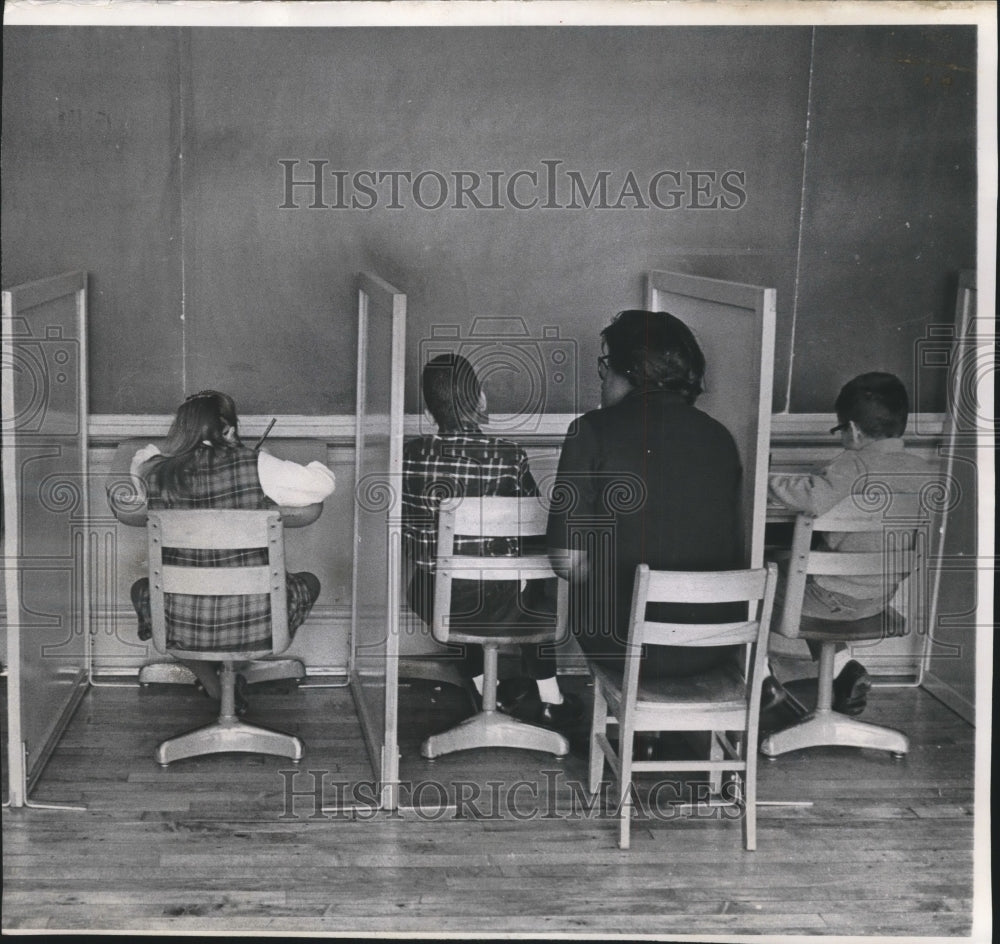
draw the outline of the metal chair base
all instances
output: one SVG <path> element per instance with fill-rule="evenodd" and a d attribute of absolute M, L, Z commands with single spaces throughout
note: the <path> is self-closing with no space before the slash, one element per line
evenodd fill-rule
<path fill-rule="evenodd" d="M 206 726 L 164 741 L 156 748 L 155 759 L 163 767 L 175 761 L 191 757 L 218 753 L 239 752 L 259 753 L 285 757 L 296 763 L 303 757 L 303 743 L 298 737 L 244 722 L 236 718 L 221 718 Z"/>
<path fill-rule="evenodd" d="M 495 711 L 481 711 L 448 731 L 426 738 L 421 747 L 421 753 L 424 758 L 430 759 L 453 752 L 481 747 L 500 747 L 533 750 L 564 757 L 569 751 L 569 744 L 566 738 L 557 732 L 534 725 L 527 724 Z"/>
<path fill-rule="evenodd" d="M 770 735 L 763 740 L 760 747 L 761 752 L 768 757 L 775 757 L 781 754 L 810 747 L 829 746 L 853 747 L 887 751 L 897 756 L 904 756 L 909 751 L 909 740 L 905 734 L 894 729 L 864 722 L 832 710 L 828 709 L 815 712 L 802 721 Z"/>

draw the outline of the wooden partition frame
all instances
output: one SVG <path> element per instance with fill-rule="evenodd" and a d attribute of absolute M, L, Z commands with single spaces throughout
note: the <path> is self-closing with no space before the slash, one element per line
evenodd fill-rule
<path fill-rule="evenodd" d="M 89 528 L 87 408 L 87 274 L 73 271 L 2 291 L 2 437 L 4 556 L 8 681 L 8 779 L 10 807 L 47 805 L 32 803 L 27 797 L 87 687 L 90 646 Z"/>
<path fill-rule="evenodd" d="M 398 802 L 398 674 L 402 565 L 401 502 L 405 357 L 406 296 L 380 277 L 363 273 L 358 278 L 358 360 L 355 447 L 355 503 L 353 557 L 350 683 L 372 764 L 380 779 L 381 806 L 394 810 Z"/>
<path fill-rule="evenodd" d="M 734 437 L 743 467 L 742 508 L 744 523 L 744 567 L 763 567 L 764 536 L 773 375 L 776 298 L 775 289 L 717 280 L 668 271 L 652 271 L 646 278 L 646 303 L 648 310 L 669 312 L 684 322 L 694 333 L 706 357 L 706 389 L 696 406 L 723 423 Z"/>
<path fill-rule="evenodd" d="M 933 507 L 930 594 L 924 640 L 916 682 L 926 688 L 969 723 L 975 725 L 977 643 L 976 612 L 977 575 L 978 483 L 977 452 L 980 435 L 987 436 L 996 429 L 986 429 L 979 402 L 974 402 L 977 382 L 992 366 L 996 338 L 980 339 L 976 324 L 977 286 L 975 270 L 964 270 L 959 273 L 954 329 L 941 337 L 950 345 L 945 353 L 932 343 L 922 352 L 916 367 L 943 366 L 948 370 L 947 403 L 940 454 L 942 486 Z M 984 347 L 983 340 L 991 340 L 995 343 Z"/>

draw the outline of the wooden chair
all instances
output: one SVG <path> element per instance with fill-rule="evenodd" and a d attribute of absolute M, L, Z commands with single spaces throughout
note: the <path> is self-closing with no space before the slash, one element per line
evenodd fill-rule
<path fill-rule="evenodd" d="M 599 791 L 605 760 L 611 768 L 617 784 L 616 807 L 619 817 L 619 847 L 629 848 L 633 775 L 638 772 L 659 771 L 676 772 L 709 771 L 715 791 L 720 790 L 723 772 L 742 773 L 742 788 L 737 778 L 737 801 L 743 809 L 743 840 L 748 851 L 756 848 L 756 750 L 761 684 L 766 673 L 766 643 L 777 575 L 776 564 L 764 569 L 701 573 L 652 571 L 643 563 L 636 570 L 624 675 L 593 661 L 594 701 L 590 741 L 589 786 L 592 795 Z M 646 680 L 640 678 L 640 653 L 644 644 L 679 646 L 744 646 L 743 657 L 697 676 Z M 634 733 L 643 731 L 710 732 L 709 758 L 702 760 L 633 760 Z M 747 621 L 699 624 L 653 622 L 645 619 L 647 602 L 701 603 L 744 602 L 749 604 Z M 617 746 L 606 735 L 609 722 L 618 724 Z"/>
<path fill-rule="evenodd" d="M 214 723 L 160 743 L 155 758 L 163 766 L 180 759 L 212 753 L 245 752 L 270 754 L 286 757 L 297 763 L 304 752 L 300 738 L 241 721 L 235 714 L 235 678 L 237 669 L 266 655 L 283 651 L 289 645 L 283 531 L 278 511 L 208 510 L 149 511 L 147 530 L 153 642 L 157 650 L 183 659 L 220 662 L 221 704 L 219 718 Z M 271 646 L 266 648 L 237 651 L 203 651 L 168 648 L 164 594 L 244 596 L 270 594 L 271 622 Z M 163 564 L 163 548 L 206 549 L 267 549 L 267 564 L 262 566 L 224 567 L 198 567 Z"/>
<path fill-rule="evenodd" d="M 889 751 L 898 759 L 908 752 L 909 740 L 901 731 L 864 722 L 833 709 L 834 657 L 838 642 L 853 643 L 903 635 L 920 617 L 922 603 L 921 580 L 924 573 L 924 551 L 920 525 L 924 523 L 915 496 L 901 496 L 894 501 L 894 517 L 859 516 L 851 498 L 820 518 L 801 513 L 797 516 L 790 555 L 785 555 L 787 572 L 784 597 L 775 631 L 789 638 L 799 638 L 820 643 L 819 671 L 816 708 L 802 720 L 763 739 L 761 750 L 769 759 L 790 751 L 819 746 L 846 746 Z M 868 576 L 885 575 L 887 590 L 910 574 L 912 578 L 906 581 L 906 620 L 890 606 L 874 616 L 854 621 L 835 621 L 801 615 L 808 575 Z M 867 554 L 810 550 L 814 532 L 856 533 L 875 532 L 884 534 L 883 550 Z"/>
<path fill-rule="evenodd" d="M 498 676 L 498 650 L 501 645 L 546 643 L 555 644 L 565 638 L 568 593 L 566 581 L 559 580 L 557 612 L 553 624 L 541 628 L 523 627 L 502 636 L 485 635 L 472 628 L 457 629 L 451 626 L 451 597 L 453 581 L 516 581 L 556 577 L 545 553 L 505 557 L 481 557 L 454 554 L 456 535 L 489 538 L 527 538 L 545 535 L 548 512 L 538 498 L 467 498 L 442 501 L 439 514 L 434 610 L 431 633 L 438 642 L 480 645 L 484 647 L 484 673 L 482 710 L 448 731 L 426 738 L 420 751 L 426 759 L 457 751 L 480 747 L 507 747 L 543 751 L 562 757 L 570 751 L 567 739 L 557 732 L 517 720 L 496 710 L 496 687 Z"/>
<path fill-rule="evenodd" d="M 116 519 L 124 525 L 146 528 L 148 512 L 145 496 L 137 490 L 129 472 L 129 463 L 137 448 L 147 441 L 131 439 L 120 442 L 112 462 L 112 469 L 105 483 L 108 504 Z M 298 659 L 276 659 L 270 658 L 247 665 L 241 671 L 248 684 L 282 680 L 302 681 L 307 675 L 304 663 Z M 175 661 L 148 663 L 139 669 L 138 680 L 141 687 L 146 688 L 157 683 L 184 684 L 195 681 L 186 667 Z M 305 506 L 279 508 L 284 528 L 297 528 L 311 525 L 321 516 L 324 507 L 321 501 Z"/>

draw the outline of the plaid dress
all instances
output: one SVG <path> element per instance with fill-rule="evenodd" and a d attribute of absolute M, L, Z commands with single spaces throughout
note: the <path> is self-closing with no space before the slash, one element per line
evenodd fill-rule
<path fill-rule="evenodd" d="M 168 647 L 194 651 L 238 651 L 270 648 L 270 598 L 263 594 L 244 597 L 167 594 L 165 601 Z M 196 453 L 194 466 L 187 478 L 187 495 L 170 501 L 161 496 L 154 481 L 147 481 L 149 509 L 232 509 L 259 510 L 274 506 L 261 487 L 257 471 L 258 454 L 243 445 L 221 450 L 206 446 Z M 266 549 L 218 550 L 163 548 L 163 563 L 202 567 L 246 566 L 267 564 Z M 286 574 L 289 629 L 293 633 L 309 614 L 313 603 L 304 580 L 298 574 Z M 148 581 L 137 603 L 140 625 L 140 638 L 148 638 L 143 631 L 150 633 Z"/>

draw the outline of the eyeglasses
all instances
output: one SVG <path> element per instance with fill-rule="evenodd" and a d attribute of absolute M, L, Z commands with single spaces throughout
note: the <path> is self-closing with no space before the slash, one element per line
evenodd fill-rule
<path fill-rule="evenodd" d="M 599 377 L 602 381 L 606 378 L 609 368 L 609 355 L 602 355 L 597 358 L 598 371 Z"/>
<path fill-rule="evenodd" d="M 830 431 L 831 434 L 838 434 L 843 431 L 849 428 L 850 424 L 849 422 L 845 422 L 831 428 Z"/>

